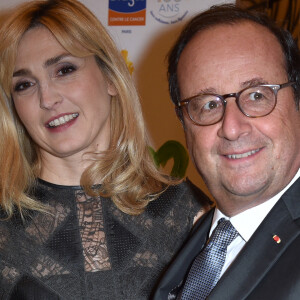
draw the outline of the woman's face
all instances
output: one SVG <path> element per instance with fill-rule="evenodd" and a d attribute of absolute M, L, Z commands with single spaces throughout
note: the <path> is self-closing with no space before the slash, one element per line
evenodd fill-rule
<path fill-rule="evenodd" d="M 39 147 L 42 159 L 50 155 L 62 158 L 71 157 L 91 151 L 101 151 L 107 149 L 110 141 L 110 122 L 111 96 L 116 94 L 114 87 L 105 79 L 93 56 L 82 58 L 72 56 L 62 47 L 48 29 L 42 26 L 30 30 L 25 33 L 19 44 L 12 82 L 12 94 L 17 114 L 32 138 Z"/>

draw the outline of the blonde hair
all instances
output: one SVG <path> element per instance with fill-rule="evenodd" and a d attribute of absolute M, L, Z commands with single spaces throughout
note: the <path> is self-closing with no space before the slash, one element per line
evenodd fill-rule
<path fill-rule="evenodd" d="M 5 17 L 0 30 L 0 83 L 4 89 L 1 96 L 0 107 L 1 142 L 0 147 L 0 204 L 11 217 L 14 208 L 40 210 L 44 208 L 40 203 L 29 197 L 28 193 L 39 173 L 40 163 L 36 147 L 18 118 L 14 108 L 11 93 L 12 76 L 19 43 L 26 31 L 37 26 L 44 26 L 52 33 L 60 44 L 71 54 L 78 57 L 85 57 L 93 54 L 101 70 L 108 81 L 112 83 L 117 91 L 117 95 L 112 97 L 111 114 L 111 136 L 109 150 L 96 154 L 89 168 L 84 171 L 81 178 L 81 184 L 89 195 L 100 195 L 110 197 L 117 207 L 125 213 L 138 214 L 142 212 L 150 200 L 154 199 L 165 186 L 173 182 L 157 170 L 150 156 L 147 144 L 147 138 L 138 95 L 123 58 L 109 35 L 97 18 L 83 5 L 83 4 L 75 0 L 31 1 L 19 6 Z M 95 191 L 93 185 L 101 182 L 101 187 Z"/>

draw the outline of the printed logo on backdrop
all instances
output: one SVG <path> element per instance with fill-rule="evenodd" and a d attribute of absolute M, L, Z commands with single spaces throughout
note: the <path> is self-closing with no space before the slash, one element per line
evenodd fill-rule
<path fill-rule="evenodd" d="M 113 26 L 128 26 L 145 25 L 146 19 L 146 0 L 109 0 L 109 8 L 108 25 Z"/>
<path fill-rule="evenodd" d="M 150 12 L 150 13 L 154 19 L 161 23 L 166 24 L 173 24 L 183 20 L 186 15 L 188 14 L 188 10 L 186 10 L 184 6 L 185 2 L 185 0 L 153 0 L 153 8 Z"/>

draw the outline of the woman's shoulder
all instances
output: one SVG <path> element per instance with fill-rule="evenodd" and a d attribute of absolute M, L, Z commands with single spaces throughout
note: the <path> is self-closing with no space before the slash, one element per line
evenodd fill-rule
<path fill-rule="evenodd" d="M 211 207 L 212 203 L 208 196 L 199 188 L 193 184 L 190 180 L 187 179 L 181 183 L 177 185 L 172 185 L 162 192 L 159 197 L 155 200 L 149 203 L 147 209 L 148 213 L 151 213 L 157 215 L 161 215 L 167 213 L 171 210 L 176 210 L 181 211 L 182 214 L 195 215 L 200 211 L 207 211 Z"/>

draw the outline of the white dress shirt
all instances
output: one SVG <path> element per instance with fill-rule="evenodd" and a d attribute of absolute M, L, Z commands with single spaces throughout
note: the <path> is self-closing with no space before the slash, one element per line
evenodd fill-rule
<path fill-rule="evenodd" d="M 227 249 L 227 253 L 224 265 L 221 272 L 221 277 L 246 243 L 250 238 L 273 207 L 285 192 L 300 176 L 300 168 L 290 183 L 279 193 L 267 201 L 261 204 L 244 211 L 230 218 L 224 215 L 220 210 L 216 208 L 214 214 L 212 224 L 209 235 L 210 236 L 217 225 L 220 218 L 229 219 L 239 234 L 235 240 L 234 239 Z"/>

